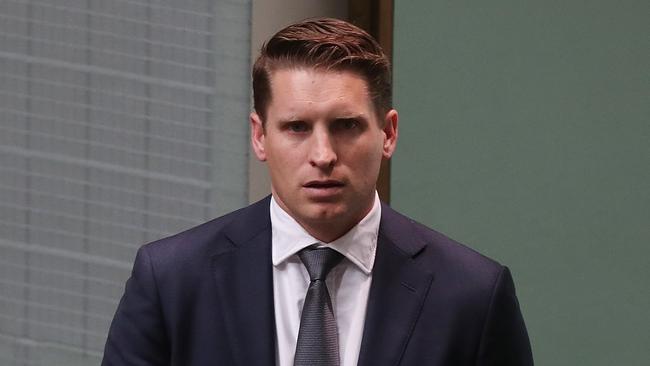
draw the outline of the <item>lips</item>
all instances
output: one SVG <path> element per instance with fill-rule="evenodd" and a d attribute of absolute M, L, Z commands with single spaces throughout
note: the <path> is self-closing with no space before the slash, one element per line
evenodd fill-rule
<path fill-rule="evenodd" d="M 315 181 L 310 181 L 303 185 L 305 188 L 320 189 L 326 189 L 339 188 L 344 186 L 343 182 L 336 180 L 313 180 Z"/>
<path fill-rule="evenodd" d="M 316 202 L 331 202 L 340 199 L 342 193 L 345 185 L 342 181 L 329 179 L 331 180 L 315 180 L 307 182 L 303 186 L 304 191 L 310 199 Z"/>

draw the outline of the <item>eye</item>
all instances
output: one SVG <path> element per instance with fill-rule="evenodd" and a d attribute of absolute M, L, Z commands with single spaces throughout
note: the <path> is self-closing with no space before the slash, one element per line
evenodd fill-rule
<path fill-rule="evenodd" d="M 360 123 L 357 119 L 353 118 L 343 118 L 338 120 L 337 119 L 334 127 L 339 130 L 352 130 L 356 129 L 360 127 Z"/>
<path fill-rule="evenodd" d="M 288 122 L 285 124 L 285 128 L 289 131 L 293 133 L 299 133 L 306 132 L 308 129 L 308 124 L 302 121 L 290 121 L 292 122 Z"/>

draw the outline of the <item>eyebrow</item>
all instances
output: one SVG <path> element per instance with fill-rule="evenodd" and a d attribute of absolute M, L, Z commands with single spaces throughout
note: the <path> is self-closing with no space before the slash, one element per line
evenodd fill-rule
<path fill-rule="evenodd" d="M 343 119 L 345 120 L 352 119 L 367 120 L 368 118 L 363 114 L 351 114 L 343 113 L 339 116 L 334 118 L 335 120 L 339 120 Z"/>

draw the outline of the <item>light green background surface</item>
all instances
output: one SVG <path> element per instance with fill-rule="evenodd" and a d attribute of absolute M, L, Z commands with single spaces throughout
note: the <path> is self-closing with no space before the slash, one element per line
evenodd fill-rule
<path fill-rule="evenodd" d="M 532 342 L 536 365 L 650 365 L 650 76 L 650 2 L 646 1 L 435 1 L 421 0 L 395 2 L 395 102 L 400 114 L 400 139 L 392 174 L 392 206 L 511 267 Z"/>

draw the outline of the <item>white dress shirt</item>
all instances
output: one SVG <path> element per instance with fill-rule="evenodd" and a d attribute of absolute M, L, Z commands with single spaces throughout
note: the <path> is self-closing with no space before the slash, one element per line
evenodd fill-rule
<path fill-rule="evenodd" d="M 293 364 L 303 305 L 310 280 L 307 271 L 297 254 L 301 249 L 315 244 L 332 248 L 344 255 L 344 259 L 329 273 L 326 282 L 330 295 L 338 329 L 341 366 L 355 366 L 358 360 L 363 332 L 366 311 L 377 244 L 377 238 L 381 214 L 381 205 L 376 192 L 375 201 L 372 209 L 358 224 L 340 238 L 330 243 L 323 243 L 308 234 L 272 197 L 270 207 L 270 215 L 272 227 L 272 249 L 274 300 L 277 344 L 276 355 L 277 366 L 292 366 Z"/>

